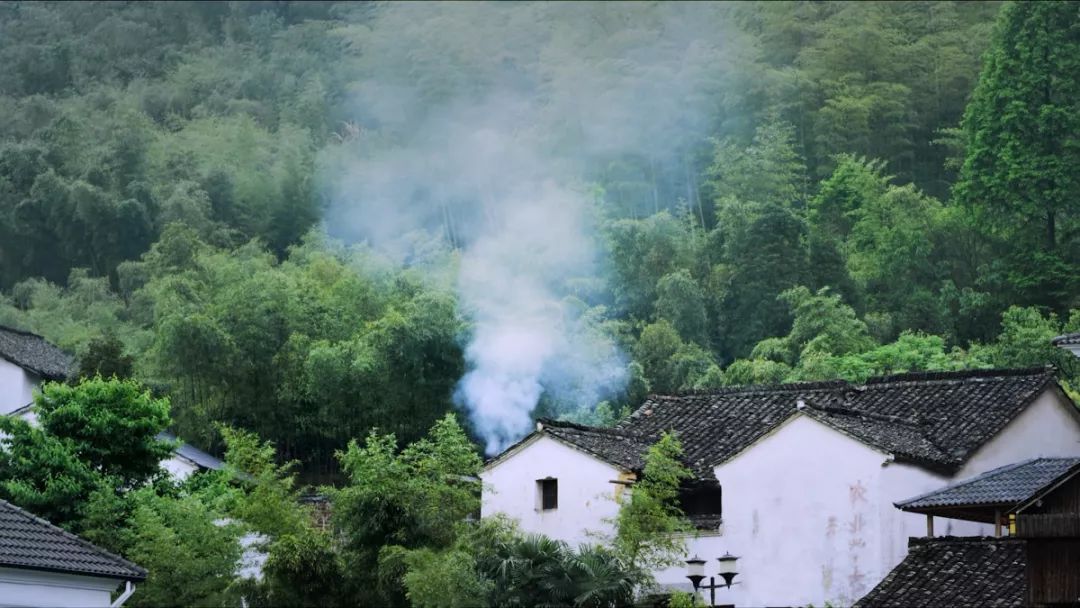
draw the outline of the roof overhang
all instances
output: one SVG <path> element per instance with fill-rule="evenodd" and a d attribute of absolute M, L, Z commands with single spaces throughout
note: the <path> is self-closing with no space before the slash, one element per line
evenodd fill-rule
<path fill-rule="evenodd" d="M 487 460 L 482 467 L 481 471 L 487 471 L 497 466 L 534 443 L 543 435 L 540 431 L 534 431 L 509 447 L 497 455 Z"/>
<path fill-rule="evenodd" d="M 103 573 L 95 571 L 48 567 L 46 566 L 31 566 L 18 564 L 0 563 L 0 569 L 7 569 L 31 572 L 38 572 L 91 579 L 114 581 L 113 585 L 127 581 L 136 582 L 142 582 L 146 580 L 148 574 L 140 574 L 132 573 L 124 575 L 116 573 Z"/>
<path fill-rule="evenodd" d="M 991 524 L 995 522 L 995 517 L 1008 513 L 1016 505 L 1012 503 L 1001 503 L 999 504 L 982 504 L 947 506 L 923 507 L 910 508 L 897 506 L 899 510 L 906 512 L 960 520 Z"/>
<path fill-rule="evenodd" d="M 625 466 L 610 461 L 591 451 L 550 433 L 545 433 L 542 426 L 538 430 L 534 431 L 496 456 L 485 462 L 481 472 L 488 472 L 544 438 L 552 440 L 592 459 L 611 467 L 619 472 L 630 473 L 636 472 Z"/>
<path fill-rule="evenodd" d="M 985 523 L 994 523 L 999 515 L 1019 513 L 1038 502 L 1064 484 L 1080 475 L 1080 464 L 1076 464 L 1028 497 L 1018 502 L 1014 500 L 1008 501 L 952 504 L 948 505 L 907 506 L 943 491 L 971 483 L 982 476 L 949 485 L 944 488 L 893 504 L 900 511 Z"/>
<path fill-rule="evenodd" d="M 1048 495 L 1080 474 L 1080 464 L 1073 466 L 1073 467 L 1050 483 L 1045 486 L 1028 499 L 1016 505 L 1015 512 L 1018 513 L 1025 510 L 1031 506 L 1036 504 Z"/>

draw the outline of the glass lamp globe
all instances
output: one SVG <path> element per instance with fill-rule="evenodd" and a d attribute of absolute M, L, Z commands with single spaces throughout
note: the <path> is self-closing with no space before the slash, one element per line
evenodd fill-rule
<path fill-rule="evenodd" d="M 734 556 L 729 553 L 724 553 L 726 554 L 718 559 L 719 563 L 719 571 L 720 575 L 729 574 L 733 575 L 737 573 L 736 564 L 738 557 Z"/>
<path fill-rule="evenodd" d="M 704 560 L 696 556 L 687 560 L 686 560 L 688 576 L 691 577 L 699 577 L 704 578 L 704 570 L 705 560 Z"/>

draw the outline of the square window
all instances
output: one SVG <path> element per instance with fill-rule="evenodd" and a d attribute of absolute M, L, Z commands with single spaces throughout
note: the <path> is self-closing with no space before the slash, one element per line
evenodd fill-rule
<path fill-rule="evenodd" d="M 553 510 L 558 508 L 558 480 L 554 478 L 547 478 L 545 479 L 537 480 L 537 485 L 539 501 L 541 510 Z"/>

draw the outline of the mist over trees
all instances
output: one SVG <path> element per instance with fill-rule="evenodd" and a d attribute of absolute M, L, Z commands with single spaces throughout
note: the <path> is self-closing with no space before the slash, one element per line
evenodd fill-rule
<path fill-rule="evenodd" d="M 1070 378 L 1078 371 L 1045 342 L 1060 332 L 1080 329 L 1075 161 L 1076 4 L 906 3 L 572 4 L 444 5 L 257 3 L 4 3 L 0 10 L 0 322 L 36 331 L 79 355 L 85 370 L 133 376 L 171 398 L 173 426 L 186 440 L 215 451 L 224 447 L 216 422 L 254 431 L 313 479 L 342 478 L 334 452 L 377 428 L 408 444 L 461 403 L 459 381 L 478 364 L 469 342 L 488 324 L 489 302 L 463 286 L 461 270 L 476 269 L 477 244 L 523 235 L 578 234 L 581 258 L 549 268 L 545 254 L 522 250 L 516 268 L 540 267 L 537 315 L 575 341 L 556 344 L 538 372 L 539 402 L 533 413 L 609 423 L 651 391 L 666 392 L 734 384 L 867 376 L 908 370 L 1058 364 Z M 522 188 L 556 212 L 513 224 Z"/>
<path fill-rule="evenodd" d="M 1080 363 L 1049 340 L 1080 329 L 1080 3 L 933 2 L 676 3 L 0 2 L 0 324 L 35 331 L 77 356 L 77 372 L 69 384 L 48 384 L 35 396 L 39 426 L 0 416 L 0 496 L 149 568 L 131 605 L 253 605 L 518 606 L 553 598 L 558 605 L 623 606 L 649 582 L 649 570 L 677 556 L 688 523 L 676 503 L 680 481 L 687 477 L 678 437 L 666 435 L 649 451 L 643 476 L 622 503 L 612 538 L 577 547 L 522 532 L 498 517 L 475 522 L 482 457 L 523 436 L 541 415 L 612 426 L 649 394 L 930 370 L 1057 365 L 1066 391 L 1080 389 Z M 171 481 L 158 467 L 174 446 L 157 435 L 164 429 L 225 458 L 226 469 Z M 242 579 L 243 537 L 266 555 L 262 580 Z M 298 499 L 314 485 L 333 509 L 325 528 Z"/>

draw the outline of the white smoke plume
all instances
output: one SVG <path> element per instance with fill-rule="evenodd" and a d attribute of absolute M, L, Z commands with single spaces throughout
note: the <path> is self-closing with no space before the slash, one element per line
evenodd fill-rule
<path fill-rule="evenodd" d="M 626 359 L 584 310 L 603 303 L 603 291 L 592 287 L 602 268 L 595 223 L 599 210 L 589 185 L 613 160 L 628 156 L 648 159 L 648 167 L 673 157 L 687 134 L 706 131 L 707 107 L 715 103 L 715 77 L 727 59 L 717 6 L 688 4 L 396 3 L 381 5 L 348 32 L 360 73 L 347 114 L 360 128 L 360 136 L 323 160 L 322 169 L 330 204 L 325 223 L 334 235 L 367 243 L 406 264 L 418 263 L 417 235 L 436 235 L 461 251 L 456 288 L 472 329 L 465 350 L 467 368 L 454 399 L 468 411 L 490 454 L 499 451 L 531 430 L 531 415 L 543 396 L 563 408 L 589 407 L 619 391 L 625 382 Z"/>

